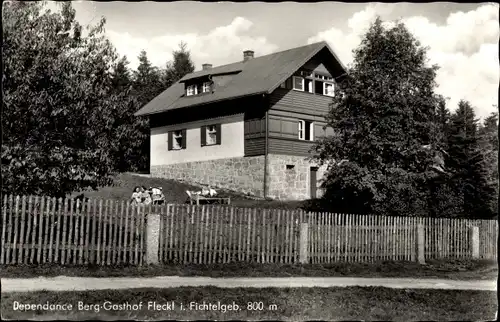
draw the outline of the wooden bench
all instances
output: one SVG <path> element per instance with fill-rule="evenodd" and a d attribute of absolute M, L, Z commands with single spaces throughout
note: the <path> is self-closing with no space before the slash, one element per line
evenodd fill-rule
<path fill-rule="evenodd" d="M 200 195 L 194 194 L 189 193 L 191 192 L 187 192 L 187 193 L 189 197 L 189 203 L 192 205 L 197 204 L 195 205 L 206 204 L 211 204 L 216 203 L 221 204 L 225 204 L 229 205 L 230 203 L 230 198 L 210 197 L 205 197 Z"/>

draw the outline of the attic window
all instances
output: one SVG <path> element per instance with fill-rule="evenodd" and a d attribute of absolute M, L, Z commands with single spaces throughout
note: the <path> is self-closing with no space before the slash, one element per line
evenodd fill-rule
<path fill-rule="evenodd" d="M 323 95 L 329 96 L 332 97 L 334 96 L 334 85 L 333 83 L 329 83 L 325 82 L 324 84 L 323 82 Z"/>
<path fill-rule="evenodd" d="M 204 82 L 203 85 L 203 93 L 211 92 L 210 91 L 210 82 Z"/>
<path fill-rule="evenodd" d="M 197 93 L 197 87 L 194 85 L 189 85 L 191 86 L 187 86 L 186 93 L 187 97 L 188 96 L 196 95 Z"/>
<path fill-rule="evenodd" d="M 296 76 L 294 76 L 293 79 L 293 89 L 296 90 L 300 91 L 304 91 L 304 78 Z"/>

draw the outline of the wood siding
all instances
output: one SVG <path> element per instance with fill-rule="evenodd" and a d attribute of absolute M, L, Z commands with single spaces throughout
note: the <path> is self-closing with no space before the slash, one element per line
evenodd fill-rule
<path fill-rule="evenodd" d="M 265 137 L 260 137 L 262 138 L 251 138 L 249 139 L 245 138 L 244 143 L 244 155 L 247 156 L 255 156 L 264 155 L 265 153 Z"/>
<path fill-rule="evenodd" d="M 315 142 L 295 139 L 290 139 L 273 137 L 269 137 L 268 153 L 271 154 L 295 155 L 298 156 L 307 156 L 311 155 L 309 152 Z"/>
<path fill-rule="evenodd" d="M 288 89 L 278 88 L 270 95 L 270 110 L 275 110 L 299 113 L 314 116 L 323 116 L 328 113 L 332 99 L 331 97 L 304 92 L 297 91 Z"/>

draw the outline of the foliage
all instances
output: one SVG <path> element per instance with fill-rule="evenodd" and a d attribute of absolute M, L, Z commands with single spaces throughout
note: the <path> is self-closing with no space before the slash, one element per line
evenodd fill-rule
<path fill-rule="evenodd" d="M 456 193 L 462 196 L 462 210 L 465 216 L 480 217 L 492 217 L 491 206 L 494 190 L 493 186 L 488 180 L 488 169 L 485 160 L 485 152 L 481 147 L 481 140 L 479 134 L 478 120 L 475 117 L 475 113 L 469 102 L 463 100 L 459 102 L 458 108 L 451 116 L 449 131 L 448 144 L 449 142 L 447 165 L 451 173 L 450 182 Z"/>
<path fill-rule="evenodd" d="M 80 190 L 89 186 L 94 188 L 109 183 L 113 166 L 110 153 L 109 138 L 113 130 L 112 114 L 119 97 L 110 93 L 110 67 L 115 58 L 114 49 L 104 35 L 104 18 L 95 26 L 89 26 L 84 33 L 82 26 L 75 20 L 75 11 L 69 2 L 63 3 L 61 13 L 53 13 L 43 8 L 44 2 L 10 2 L 4 4 L 3 27 L 3 100 L 2 123 L 3 130 L 2 161 L 3 192 L 22 194 L 48 194 L 54 196 L 63 196 L 71 191 Z"/>
<path fill-rule="evenodd" d="M 172 85 L 183 77 L 187 74 L 194 72 L 195 66 L 191 59 L 190 53 L 187 49 L 187 45 L 185 43 L 181 42 L 178 50 L 173 51 L 173 62 L 168 62 L 164 74 L 164 79 L 163 81 L 165 86 L 168 87 Z"/>
<path fill-rule="evenodd" d="M 427 197 L 429 193 L 426 183 L 437 175 L 431 168 L 436 152 L 435 138 L 438 130 L 434 117 L 441 98 L 434 94 L 436 67 L 426 67 L 426 51 L 401 22 L 390 28 L 384 28 L 381 20 L 377 18 L 354 53 L 354 64 L 337 88 L 327 120 L 329 126 L 335 130 L 334 135 L 323 139 L 314 148 L 317 160 L 328 165 L 327 177 L 323 185 L 326 189 L 325 198 L 335 207 L 335 211 L 367 212 L 380 214 L 421 215 L 428 214 Z"/>

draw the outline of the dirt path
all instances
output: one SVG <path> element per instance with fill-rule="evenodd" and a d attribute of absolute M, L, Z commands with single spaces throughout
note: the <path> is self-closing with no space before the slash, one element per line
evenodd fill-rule
<path fill-rule="evenodd" d="M 436 279 L 390 278 L 368 278 L 334 277 L 319 278 L 315 277 L 295 277 L 233 278 L 187 277 L 172 276 L 164 277 L 130 278 L 124 277 L 108 278 L 73 277 L 60 276 L 49 278 L 43 277 L 26 279 L 20 278 L 1 278 L 1 292 L 25 292 L 45 290 L 50 291 L 74 291 L 114 289 L 149 288 L 199 287 L 212 286 L 224 288 L 264 288 L 271 287 L 275 288 L 296 287 L 336 287 L 359 286 L 373 286 L 395 288 L 446 289 L 455 290 L 474 290 L 497 291 L 497 281 L 464 281 Z"/>

